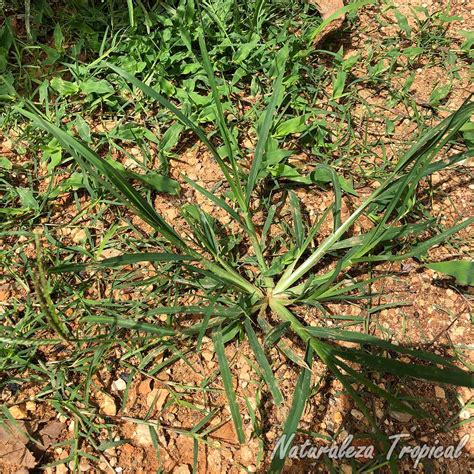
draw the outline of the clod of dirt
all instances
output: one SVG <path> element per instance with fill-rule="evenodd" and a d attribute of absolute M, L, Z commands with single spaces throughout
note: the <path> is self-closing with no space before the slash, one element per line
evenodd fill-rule
<path fill-rule="evenodd" d="M 10 289 L 8 285 L 1 285 L 0 288 L 0 302 L 7 302 L 10 297 L 11 293 Z"/>
<path fill-rule="evenodd" d="M 443 388 L 438 386 L 435 386 L 434 391 L 435 389 L 435 394 L 436 398 L 445 399 L 446 397 L 446 396 L 445 392 Z"/>
<path fill-rule="evenodd" d="M 148 395 L 151 391 L 152 390 L 151 386 L 151 382 L 153 382 L 149 379 L 147 379 L 139 383 L 137 390 L 138 394 L 144 396 Z"/>
<path fill-rule="evenodd" d="M 110 416 L 115 416 L 117 412 L 117 410 L 114 399 L 109 395 L 101 392 L 97 396 L 97 397 L 99 404 L 100 409 L 103 414 Z"/>
<path fill-rule="evenodd" d="M 162 389 L 154 389 L 146 396 L 147 406 L 148 408 L 152 407 L 156 410 L 161 410 L 169 394 L 168 390 Z"/>
<path fill-rule="evenodd" d="M 7 422 L 2 426 L 0 428 L 0 471 L 1 469 L 1 463 L 8 465 L 17 466 L 21 468 L 34 468 L 37 463 L 32 453 L 26 446 L 28 442 L 28 438 L 24 433 L 26 430 L 23 422 L 19 422 L 16 427 Z"/>
<path fill-rule="evenodd" d="M 9 411 L 12 417 L 16 420 L 23 420 L 28 418 L 27 411 L 19 405 L 16 405 L 9 408 Z"/>
<path fill-rule="evenodd" d="M 184 464 L 179 466 L 178 466 L 173 470 L 173 474 L 190 474 L 191 472 L 188 465 Z"/>
<path fill-rule="evenodd" d="M 148 426 L 143 424 L 138 424 L 136 427 L 132 437 L 133 439 L 136 443 L 137 444 L 141 446 L 152 446 L 153 444 L 153 439 L 151 435 L 150 430 Z"/>

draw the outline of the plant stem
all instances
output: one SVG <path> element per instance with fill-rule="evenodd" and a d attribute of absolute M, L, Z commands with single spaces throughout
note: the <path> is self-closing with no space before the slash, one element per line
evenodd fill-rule
<path fill-rule="evenodd" d="M 260 266 L 262 273 L 269 269 L 264 258 L 262 248 L 259 240 L 252 220 L 248 208 L 244 212 L 244 217 L 245 223 L 249 232 L 249 237 L 257 259 Z M 264 277 L 265 284 L 269 288 L 274 288 L 274 283 L 272 277 Z"/>
<path fill-rule="evenodd" d="M 310 257 L 305 261 L 293 272 L 289 275 L 284 275 L 276 285 L 273 294 L 276 295 L 282 293 L 290 287 L 295 282 L 311 269 L 342 236 L 359 217 L 363 212 L 385 189 L 386 185 L 391 182 L 392 176 L 391 176 L 365 201 L 354 212 L 337 230 L 327 237 L 324 241 Z"/>

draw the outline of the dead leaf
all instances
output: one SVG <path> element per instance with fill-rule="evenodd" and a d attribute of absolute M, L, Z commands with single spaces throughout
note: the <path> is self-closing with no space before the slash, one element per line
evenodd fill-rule
<path fill-rule="evenodd" d="M 26 446 L 28 442 L 28 437 L 24 434 L 26 430 L 24 423 L 18 422 L 16 426 L 5 422 L 0 428 L 0 462 L 5 464 L 28 468 L 34 468 L 37 463 L 32 453 Z"/>
<path fill-rule="evenodd" d="M 66 424 L 62 422 L 58 421 L 52 421 L 42 428 L 39 433 L 41 436 L 43 445 L 47 448 L 57 441 L 60 437 L 62 433 L 66 430 Z"/>
<path fill-rule="evenodd" d="M 309 3 L 313 4 L 318 10 L 323 20 L 323 21 L 327 19 L 336 12 L 345 6 L 343 0 L 309 0 Z M 345 14 L 341 14 L 322 29 L 317 35 L 314 40 L 315 45 L 320 42 L 329 34 L 337 30 L 341 27 L 343 23 L 345 18 Z"/>

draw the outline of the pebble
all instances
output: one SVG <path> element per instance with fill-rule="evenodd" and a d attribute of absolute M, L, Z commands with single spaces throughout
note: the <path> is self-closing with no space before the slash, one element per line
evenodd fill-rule
<path fill-rule="evenodd" d="M 85 242 L 87 238 L 87 235 L 85 230 L 80 228 L 77 228 L 72 231 L 70 235 L 71 239 L 74 243 L 79 244 Z"/>
<path fill-rule="evenodd" d="M 12 417 L 17 420 L 23 420 L 27 418 L 28 416 L 26 410 L 17 405 L 16 405 L 9 408 L 9 411 Z"/>
<path fill-rule="evenodd" d="M 113 382 L 111 387 L 112 391 L 116 392 L 123 391 L 126 389 L 127 385 L 125 381 L 121 378 L 119 378 Z"/>
<path fill-rule="evenodd" d="M 26 402 L 26 410 L 30 412 L 34 412 L 35 411 L 37 407 L 35 402 L 31 401 L 27 401 L 29 402 Z"/>
<path fill-rule="evenodd" d="M 155 410 L 161 410 L 166 401 L 169 394 L 168 390 L 162 389 L 154 389 L 147 395 L 146 399 L 147 407 L 153 406 Z"/>
<path fill-rule="evenodd" d="M 11 293 L 8 287 L 8 286 L 5 285 L 0 287 L 0 302 L 7 302 L 10 297 Z"/>
<path fill-rule="evenodd" d="M 412 415 L 408 413 L 395 411 L 390 411 L 390 416 L 401 423 L 405 423 L 409 422 L 412 418 Z"/>
<path fill-rule="evenodd" d="M 149 379 L 147 379 L 143 381 L 138 385 L 138 392 L 139 394 L 144 396 L 148 395 L 151 391 L 152 390 L 151 386 L 151 382 L 153 382 Z"/>
<path fill-rule="evenodd" d="M 188 465 L 184 464 L 183 464 L 179 466 L 178 466 L 173 470 L 173 474 L 190 474 L 191 471 L 190 470 Z"/>
<path fill-rule="evenodd" d="M 255 457 L 253 452 L 249 447 L 245 446 L 243 446 L 240 450 L 240 457 L 242 461 L 242 462 L 246 464 L 251 462 Z"/>
<path fill-rule="evenodd" d="M 352 409 L 351 412 L 350 412 L 353 417 L 358 420 L 361 421 L 365 418 L 364 414 L 360 411 L 356 409 Z"/>
<path fill-rule="evenodd" d="M 202 350 L 202 357 L 208 362 L 212 360 L 214 353 L 212 351 L 208 350 L 204 350 L 203 352 Z"/>
<path fill-rule="evenodd" d="M 445 399 L 446 397 L 446 395 L 444 389 L 438 386 L 435 386 L 434 391 L 435 389 L 435 394 L 436 398 Z"/>
<path fill-rule="evenodd" d="M 338 412 L 337 411 L 334 415 L 334 420 L 337 425 L 339 425 L 341 424 L 343 420 L 343 416 L 342 413 Z"/>
<path fill-rule="evenodd" d="M 64 464 L 59 464 L 61 465 L 56 466 L 56 474 L 67 474 L 69 471 L 68 467 Z"/>
<path fill-rule="evenodd" d="M 134 433 L 133 434 L 133 438 L 136 442 L 138 444 L 141 446 L 152 446 L 153 444 L 153 440 L 151 436 L 150 431 L 148 426 L 144 424 L 138 424 L 135 429 Z"/>
<path fill-rule="evenodd" d="M 117 412 L 117 410 L 114 399 L 109 395 L 107 394 L 101 393 L 99 397 L 98 395 L 100 410 L 101 408 L 102 413 L 109 416 L 115 416 Z"/>

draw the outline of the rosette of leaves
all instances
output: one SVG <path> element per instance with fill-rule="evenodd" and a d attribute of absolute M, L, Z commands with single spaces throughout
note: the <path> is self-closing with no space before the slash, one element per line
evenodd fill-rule
<path fill-rule="evenodd" d="M 119 168 L 113 166 L 84 143 L 51 122 L 34 109 L 17 108 L 37 126 L 52 135 L 77 162 L 85 175 L 96 178 L 117 200 L 149 224 L 157 232 L 157 244 L 167 250 L 159 253 L 130 253 L 88 264 L 68 262 L 50 269 L 50 273 L 77 272 L 89 266 L 101 269 L 150 261 L 179 273 L 179 288 L 199 288 L 202 302 L 196 305 L 157 308 L 156 313 L 201 315 L 201 321 L 185 327 L 170 323 L 136 321 L 125 317 L 89 316 L 87 322 L 149 332 L 159 337 L 195 339 L 198 349 L 205 334 L 212 336 L 237 436 L 244 442 L 243 423 L 224 350 L 225 344 L 242 336 L 247 338 L 260 367 L 262 376 L 276 404 L 282 404 L 283 396 L 267 355 L 269 347 L 275 346 L 302 369 L 284 431 L 287 436 L 295 432 L 311 390 L 310 379 L 313 360 L 319 358 L 353 398 L 356 405 L 375 426 L 375 422 L 359 392 L 352 387 L 356 383 L 386 400 L 392 408 L 419 417 L 427 415 L 374 383 L 370 377 L 373 372 L 449 384 L 474 387 L 473 375 L 441 356 L 396 344 L 363 332 L 346 330 L 343 326 L 307 325 L 299 315 L 303 307 L 317 307 L 324 315 L 326 303 L 364 296 L 364 289 L 372 281 L 358 281 L 350 274 L 366 263 L 394 262 L 423 255 L 431 248 L 473 223 L 474 219 L 467 219 L 427 240 L 419 241 L 399 254 L 401 238 L 417 236 L 431 226 L 432 221 L 412 223 L 408 220 L 420 181 L 431 174 L 466 158 L 466 152 L 452 156 L 448 161 L 435 159 L 438 152 L 455 137 L 474 111 L 474 103 L 467 101 L 455 112 L 428 131 L 398 160 L 389 176 L 343 221 L 341 214 L 343 191 L 341 181 L 333 168 L 326 166 L 323 171 L 329 178 L 334 194 L 334 202 L 312 226 L 306 226 L 296 194 L 289 192 L 289 201 L 292 211 L 292 225 L 286 225 L 285 254 L 275 255 L 275 247 L 267 233 L 276 215 L 274 207 L 267 206 L 265 226 L 258 230 L 253 220 L 251 204 L 263 180 L 268 180 L 266 152 L 283 90 L 284 59 L 276 63 L 273 93 L 257 127 L 258 140 L 249 171 L 241 165 L 242 154 L 225 118 L 213 69 L 209 61 L 205 43 L 201 35 L 200 44 L 202 63 L 213 95 L 220 147 L 205 131 L 174 104 L 131 74 L 113 65 L 105 65 L 139 91 L 170 111 L 205 144 L 221 169 L 227 185 L 226 194 L 215 195 L 184 175 L 185 182 L 227 214 L 240 229 L 242 237 L 254 251 L 241 256 L 223 233 L 215 219 L 194 203 L 182 210 L 193 235 L 181 235 L 155 209 Z M 369 217 L 374 226 L 368 231 L 349 237 L 348 233 L 362 217 Z M 306 358 L 301 358 L 285 344 L 283 337 L 297 339 L 306 346 Z M 322 224 L 331 214 L 333 225 L 332 232 L 316 244 Z M 284 459 L 274 458 L 271 470 L 275 473 L 283 468 Z M 331 268 L 324 271 L 322 260 L 336 262 Z M 339 342 L 352 342 L 350 347 Z M 248 271 L 249 264 L 257 271 Z"/>

